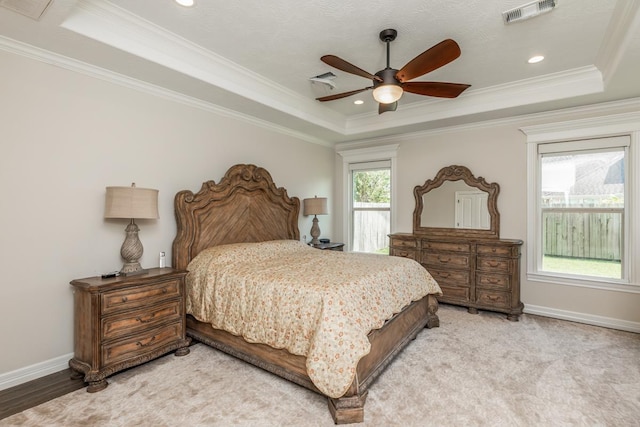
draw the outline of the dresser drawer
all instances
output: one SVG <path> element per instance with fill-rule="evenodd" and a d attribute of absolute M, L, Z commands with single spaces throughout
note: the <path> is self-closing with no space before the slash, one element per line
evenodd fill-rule
<path fill-rule="evenodd" d="M 476 289 L 477 303 L 493 307 L 506 308 L 510 308 L 510 298 L 511 294 L 507 292 L 493 291 L 482 289 Z"/>
<path fill-rule="evenodd" d="M 458 254 L 442 253 L 422 253 L 422 263 L 431 266 L 446 266 L 450 268 L 469 268 L 469 255 Z"/>
<path fill-rule="evenodd" d="M 494 272 L 510 272 L 510 259 L 487 257 L 480 257 L 480 255 L 477 259 L 477 270 L 486 270 Z"/>
<path fill-rule="evenodd" d="M 408 249 L 408 250 L 391 247 L 390 250 L 390 255 L 393 256 L 409 258 L 415 260 L 416 260 L 417 256 L 417 251 Z"/>
<path fill-rule="evenodd" d="M 455 287 L 441 286 L 441 288 L 443 295 L 437 298 L 445 303 L 450 301 L 455 302 L 469 302 L 470 298 L 470 288 L 460 287 Z"/>
<path fill-rule="evenodd" d="M 498 274 L 492 274 L 477 272 L 476 277 L 476 283 L 478 287 L 501 289 L 509 291 L 511 288 L 510 283 L 510 279 L 508 275 Z"/>
<path fill-rule="evenodd" d="M 480 255 L 484 255 L 507 256 L 512 256 L 512 251 L 514 248 L 517 249 L 517 247 L 511 246 L 504 246 L 481 244 L 477 244 L 477 253 Z"/>
<path fill-rule="evenodd" d="M 107 314 L 119 310 L 135 308 L 148 305 L 168 299 L 180 296 L 180 280 L 171 280 L 168 281 L 126 289 L 104 293 L 101 296 L 102 314 Z"/>
<path fill-rule="evenodd" d="M 470 252 L 471 245 L 463 242 L 443 242 L 427 241 L 423 241 L 423 248 L 435 251 L 441 251 L 464 252 Z"/>
<path fill-rule="evenodd" d="M 121 341 L 117 341 L 102 345 L 102 357 L 103 365 L 109 365 L 151 352 L 167 344 L 170 344 L 180 339 L 183 327 L 182 320 L 175 323 L 149 331 L 145 331 L 144 333 Z"/>
<path fill-rule="evenodd" d="M 181 300 L 174 300 L 170 302 L 161 304 L 154 307 L 146 307 L 137 310 L 103 318 L 101 323 L 102 337 L 105 340 L 117 338 L 127 334 L 133 334 L 156 327 L 163 323 L 167 323 L 181 319 Z"/>
<path fill-rule="evenodd" d="M 447 270 L 447 271 L 435 269 L 427 269 L 436 281 L 440 285 L 458 286 L 469 287 L 470 281 L 469 272 L 466 270 Z"/>
<path fill-rule="evenodd" d="M 413 249 L 417 248 L 417 241 L 414 239 L 404 239 L 395 237 L 391 237 L 390 240 L 390 246 L 397 248 L 413 248 Z"/>

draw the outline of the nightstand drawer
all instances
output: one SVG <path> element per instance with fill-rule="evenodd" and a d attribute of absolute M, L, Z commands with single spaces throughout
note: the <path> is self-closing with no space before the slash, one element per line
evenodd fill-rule
<path fill-rule="evenodd" d="M 158 326 L 163 323 L 167 323 L 181 319 L 181 302 L 179 299 L 150 308 L 144 308 L 114 316 L 107 317 L 102 319 L 102 338 L 105 340 L 113 339 L 128 334 L 134 334 Z"/>
<path fill-rule="evenodd" d="M 470 281 L 469 272 L 466 270 L 449 270 L 427 269 L 439 285 L 444 284 L 444 285 L 469 287 Z"/>
<path fill-rule="evenodd" d="M 110 292 L 104 293 L 101 297 L 102 313 L 107 314 L 114 311 L 135 308 L 152 304 L 164 300 L 180 296 L 180 280 L 171 280 L 163 282 Z"/>
<path fill-rule="evenodd" d="M 476 284 L 480 287 L 501 289 L 506 290 L 510 290 L 510 280 L 508 275 L 496 274 L 489 274 L 477 272 L 476 277 Z"/>
<path fill-rule="evenodd" d="M 437 251 L 441 251 L 464 252 L 470 252 L 470 244 L 462 242 L 441 242 L 423 241 L 422 248 Z"/>
<path fill-rule="evenodd" d="M 477 302 L 480 304 L 485 304 L 490 305 L 494 307 L 507 308 L 510 306 L 510 298 L 511 294 L 506 292 L 492 291 L 477 289 Z"/>
<path fill-rule="evenodd" d="M 139 357 L 163 346 L 180 340 L 182 336 L 183 324 L 182 320 L 173 324 L 152 330 L 124 340 L 113 342 L 109 344 L 103 344 L 102 349 L 102 358 L 104 367 L 109 365 L 135 357 Z"/>
<path fill-rule="evenodd" d="M 423 254 L 422 263 L 431 266 L 446 266 L 454 268 L 469 268 L 469 255 L 442 253 L 427 253 Z"/>
<path fill-rule="evenodd" d="M 496 271 L 509 272 L 510 270 L 510 259 L 487 257 L 477 257 L 477 270 L 486 270 L 494 272 Z"/>

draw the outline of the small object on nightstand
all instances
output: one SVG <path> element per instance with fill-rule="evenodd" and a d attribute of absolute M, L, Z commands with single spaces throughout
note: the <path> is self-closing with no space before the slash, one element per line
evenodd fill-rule
<path fill-rule="evenodd" d="M 101 275 L 102 280 L 103 279 L 112 278 L 116 277 L 120 275 L 120 272 L 118 271 L 113 271 L 115 272 L 106 273 Z"/>
<path fill-rule="evenodd" d="M 326 243 L 310 244 L 310 246 L 317 249 L 326 250 L 339 251 L 343 251 L 344 243 L 339 243 L 336 242 L 332 243 Z"/>
<path fill-rule="evenodd" d="M 97 392 L 107 387 L 107 377 L 117 372 L 143 363 L 175 350 L 175 356 L 183 356 L 189 353 L 190 338 L 186 337 L 185 297 L 184 278 L 188 272 L 165 268 L 152 268 L 146 273 L 133 276 L 121 276 L 108 280 L 97 277 L 73 280 L 75 320 L 74 333 L 74 358 L 69 361 L 69 367 L 84 376 L 88 392 Z"/>
<path fill-rule="evenodd" d="M 327 244 L 330 243 L 330 239 L 326 238 L 323 238 L 319 239 L 319 242 L 323 244 Z"/>

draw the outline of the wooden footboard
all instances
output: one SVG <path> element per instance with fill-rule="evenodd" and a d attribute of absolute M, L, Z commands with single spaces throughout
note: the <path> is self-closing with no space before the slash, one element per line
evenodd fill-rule
<path fill-rule="evenodd" d="M 356 423 L 364 421 L 364 406 L 369 387 L 392 360 L 425 326 L 429 328 L 440 326 L 437 314 L 438 304 L 434 295 L 429 295 L 413 303 L 385 323 L 384 327 L 370 332 L 371 351 L 358 362 L 356 377 L 348 391 L 340 399 L 328 398 L 329 409 L 336 424 Z M 311 381 L 306 372 L 306 357 L 294 355 L 285 350 L 272 348 L 266 345 L 249 343 L 242 338 L 221 330 L 214 329 L 208 324 L 200 322 L 191 316 L 187 317 L 187 334 L 195 339 L 302 386 L 321 394 Z"/>

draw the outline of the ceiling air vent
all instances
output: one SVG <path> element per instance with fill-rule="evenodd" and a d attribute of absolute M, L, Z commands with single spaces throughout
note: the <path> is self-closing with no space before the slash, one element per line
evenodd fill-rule
<path fill-rule="evenodd" d="M 535 1 L 507 11 L 502 13 L 504 23 L 507 24 L 529 19 L 552 10 L 557 6 L 557 0 L 542 0 L 538 1 Z"/>

